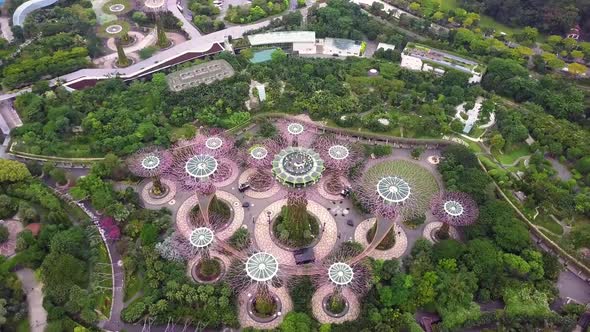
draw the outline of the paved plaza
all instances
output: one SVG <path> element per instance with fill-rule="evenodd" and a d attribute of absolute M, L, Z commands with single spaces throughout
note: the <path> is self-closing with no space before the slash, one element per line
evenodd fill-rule
<path fill-rule="evenodd" d="M 433 243 L 437 242 L 438 240 L 434 238 L 434 236 L 435 232 L 439 230 L 442 226 L 443 224 L 442 222 L 434 221 L 435 222 L 431 222 L 426 225 L 423 231 L 423 237 Z M 451 239 L 460 240 L 460 236 L 456 228 L 452 226 L 449 226 L 449 235 Z"/>
<path fill-rule="evenodd" d="M 392 248 L 385 250 L 374 249 L 367 254 L 370 257 L 377 259 L 386 260 L 399 258 L 406 252 L 408 245 L 407 237 L 405 231 L 398 223 L 394 223 L 393 229 L 395 233 L 395 244 Z M 370 245 L 367 240 L 367 233 L 374 225 L 376 221 L 376 218 L 371 218 L 363 221 L 355 230 L 355 241 L 361 243 L 366 249 Z"/>

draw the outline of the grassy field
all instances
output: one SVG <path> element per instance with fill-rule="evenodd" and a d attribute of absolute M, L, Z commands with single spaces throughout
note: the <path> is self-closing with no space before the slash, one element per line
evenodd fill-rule
<path fill-rule="evenodd" d="M 531 222 L 548 230 L 557 235 L 562 235 L 563 233 L 563 228 L 548 215 L 544 213 L 540 213 L 535 220 L 531 219 Z"/>
<path fill-rule="evenodd" d="M 449 10 L 458 7 L 458 5 L 457 0 L 440 0 L 440 8 L 444 10 Z"/>
<path fill-rule="evenodd" d="M 527 145 L 521 144 L 523 145 L 519 145 L 512 147 L 506 148 L 503 154 L 498 153 L 497 151 L 493 151 L 494 157 L 504 165 L 512 164 L 514 162 L 519 158 L 531 154 Z"/>

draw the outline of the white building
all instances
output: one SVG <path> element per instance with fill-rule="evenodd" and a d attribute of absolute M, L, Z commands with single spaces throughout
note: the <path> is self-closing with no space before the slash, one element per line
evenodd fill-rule
<path fill-rule="evenodd" d="M 385 51 L 390 50 L 395 50 L 395 48 L 396 46 L 391 44 L 383 43 L 380 42 L 377 46 L 377 50 L 382 49 Z"/>
<path fill-rule="evenodd" d="M 408 43 L 401 55 L 401 66 L 408 69 L 420 71 L 430 71 L 442 76 L 448 69 L 453 69 L 470 74 L 469 83 L 480 83 L 486 68 L 480 63 L 454 55 L 422 45 Z"/>
<path fill-rule="evenodd" d="M 326 55 L 349 56 L 360 56 L 362 51 L 362 42 L 347 39 L 333 38 L 316 39 L 314 31 L 283 31 L 279 32 L 274 32 L 257 34 L 247 36 L 251 46 L 283 46 L 292 47 L 293 53 L 304 55 L 312 55 L 319 54 Z"/>
<path fill-rule="evenodd" d="M 316 40 L 314 31 L 281 31 L 279 32 L 273 32 L 257 34 L 247 36 L 251 46 L 280 45 L 287 45 L 292 44 L 293 51 L 302 54 L 316 54 Z"/>

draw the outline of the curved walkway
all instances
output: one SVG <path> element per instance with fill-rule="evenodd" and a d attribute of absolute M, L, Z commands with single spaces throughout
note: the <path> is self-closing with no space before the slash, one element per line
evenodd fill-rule
<path fill-rule="evenodd" d="M 153 181 L 150 180 L 146 183 L 144 183 L 140 196 L 143 202 L 148 204 L 157 206 L 158 205 L 162 205 L 170 202 L 176 195 L 177 189 L 176 182 L 168 179 L 160 179 L 161 183 L 168 187 L 168 191 L 166 195 L 162 197 L 158 198 L 153 197 L 150 193 L 153 186 Z"/>
<path fill-rule="evenodd" d="M 22 268 L 15 272 L 18 278 L 21 282 L 22 286 L 27 298 L 29 322 L 31 332 L 43 332 L 47 324 L 47 312 L 43 306 L 43 299 L 42 284 L 36 279 L 34 271 L 28 268 Z"/>
<path fill-rule="evenodd" d="M 29 14 L 35 10 L 49 6 L 54 4 L 59 0 L 30 0 L 21 4 L 15 11 L 13 15 L 13 25 L 22 27 L 24 23 L 26 18 Z"/>
<path fill-rule="evenodd" d="M 438 231 L 441 227 L 442 227 L 443 223 L 438 221 L 428 223 L 424 228 L 423 231 L 423 237 L 425 238 L 432 243 L 434 243 L 438 241 L 434 236 L 434 232 Z M 450 238 L 455 240 L 459 240 L 460 238 L 459 234 L 456 228 L 452 226 L 449 226 L 449 236 Z"/>
<path fill-rule="evenodd" d="M 394 223 L 393 227 L 395 234 L 395 245 L 391 248 L 387 250 L 380 250 L 376 248 L 373 250 L 367 253 L 367 256 L 377 259 L 386 260 L 399 258 L 404 254 L 407 249 L 408 243 L 406 234 L 402 227 L 398 223 Z M 369 218 L 360 223 L 356 228 L 354 237 L 355 241 L 361 243 L 365 247 L 369 246 L 367 239 L 367 232 L 372 228 L 376 221 L 376 218 Z"/>

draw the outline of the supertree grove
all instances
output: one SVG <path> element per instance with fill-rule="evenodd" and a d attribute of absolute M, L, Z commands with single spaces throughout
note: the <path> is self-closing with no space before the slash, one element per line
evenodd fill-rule
<path fill-rule="evenodd" d="M 344 189 L 344 185 L 341 180 L 341 177 L 345 176 L 348 170 L 355 165 L 358 160 L 359 152 L 348 143 L 338 140 L 334 135 L 322 135 L 315 140 L 312 146 L 314 150 L 318 152 L 321 158 L 324 162 L 325 167 L 329 171 L 328 178 L 326 182 L 326 190 L 331 193 L 339 193 Z"/>
<path fill-rule="evenodd" d="M 166 191 L 160 180 L 161 176 L 170 170 L 173 162 L 172 154 L 168 151 L 157 147 L 147 147 L 149 148 L 144 148 L 138 151 L 128 159 L 128 167 L 131 172 L 137 176 L 147 178 L 153 178 L 152 194 L 159 196 L 165 193 Z"/>
<path fill-rule="evenodd" d="M 445 239 L 449 237 L 449 227 L 451 226 L 458 227 L 470 225 L 476 222 L 479 215 L 479 211 L 476 203 L 468 194 L 460 192 L 445 192 L 434 197 L 431 202 L 430 209 L 434 217 L 443 224 L 436 234 L 439 239 Z"/>

